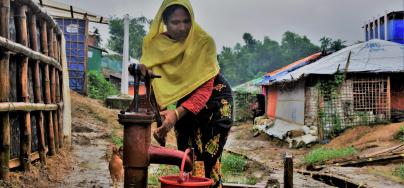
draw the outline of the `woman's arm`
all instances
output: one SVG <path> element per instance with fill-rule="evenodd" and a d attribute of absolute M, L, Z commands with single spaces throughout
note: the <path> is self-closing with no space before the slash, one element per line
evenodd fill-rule
<path fill-rule="evenodd" d="M 200 112 L 204 108 L 212 93 L 213 89 L 214 81 L 215 77 L 206 82 L 192 93 L 190 97 L 174 110 L 165 110 L 159 113 L 165 118 L 162 126 L 156 130 L 155 135 L 156 139 L 161 139 L 165 137 L 169 130 L 174 126 L 176 122 L 189 112 L 196 114 Z"/>

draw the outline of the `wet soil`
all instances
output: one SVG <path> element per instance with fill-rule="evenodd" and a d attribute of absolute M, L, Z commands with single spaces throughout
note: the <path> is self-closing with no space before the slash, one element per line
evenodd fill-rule
<path fill-rule="evenodd" d="M 283 157 L 285 153 L 292 154 L 294 157 L 294 163 L 299 163 L 302 156 L 309 152 L 309 149 L 305 148 L 299 149 L 289 149 L 287 145 L 279 140 L 273 139 L 264 134 L 254 137 L 254 133 L 252 131 L 252 123 L 246 122 L 248 123 L 243 123 L 237 126 L 232 127 L 231 132 L 227 141 L 225 148 L 227 151 L 240 154 L 268 168 L 269 169 L 268 176 L 268 180 L 278 182 L 280 187 L 283 187 Z M 293 177 L 293 182 L 295 187 L 334 187 L 315 180 L 309 177 L 294 172 Z"/>
<path fill-rule="evenodd" d="M 35 163 L 29 172 L 13 171 L 9 182 L 0 182 L 0 186 L 5 187 L 112 187 L 108 169 L 108 162 L 111 156 L 111 135 L 115 134 L 118 138 L 123 136 L 122 127 L 117 120 L 118 110 L 112 110 L 105 107 L 100 101 L 81 96 L 76 93 L 72 92 L 72 139 L 73 143 L 71 148 L 65 148 L 56 155 L 48 158 L 47 166 L 43 167 L 39 162 Z M 283 188 L 283 155 L 286 153 L 294 155 L 294 163 L 296 168 L 311 148 L 289 149 L 287 144 L 275 139 L 269 138 L 265 133 L 255 137 L 252 131 L 252 123 L 243 123 L 237 126 L 233 126 L 225 148 L 227 152 L 240 154 L 251 160 L 247 166 L 247 171 L 240 177 L 257 177 L 259 183 L 270 181 L 279 183 Z M 382 148 L 386 148 L 398 143 L 392 137 L 403 123 L 384 126 L 361 126 L 347 131 L 324 147 L 351 146 L 357 147 L 362 154 L 371 153 Z M 360 182 L 367 179 L 373 180 L 365 183 L 379 188 L 379 184 L 372 184 L 372 182 L 381 183 L 382 187 L 389 186 L 403 185 L 400 179 L 390 174 L 397 164 L 380 166 L 371 166 L 359 168 L 339 168 L 323 169 L 338 174 L 345 174 L 347 178 L 356 179 Z M 333 187 L 308 177 L 294 172 L 294 187 Z M 176 148 L 175 135 L 172 130 L 168 135 L 167 145 L 172 148 Z M 152 174 L 159 165 L 152 165 L 148 171 Z M 157 145 L 153 138 L 152 144 Z M 358 177 L 354 174 L 363 174 Z M 156 129 L 154 124 L 152 130 Z"/>
<path fill-rule="evenodd" d="M 280 182 L 282 188 L 283 181 L 283 157 L 285 153 L 293 154 L 295 168 L 305 168 L 301 163 L 303 158 L 311 149 L 311 148 L 291 149 L 284 143 L 276 139 L 271 138 L 265 134 L 261 134 L 255 138 L 252 129 L 252 123 L 242 123 L 238 126 L 233 127 L 225 148 L 228 151 L 241 154 L 255 161 L 272 169 L 270 176 Z M 404 123 L 395 123 L 395 124 L 372 126 L 361 126 L 349 129 L 326 145 L 316 145 L 312 148 L 322 147 L 335 148 L 353 146 L 358 150 L 358 156 L 364 155 L 376 152 L 393 146 L 400 145 L 400 142 L 394 139 L 394 135 L 399 131 L 400 126 L 404 125 Z M 371 187 L 404 187 L 403 181 L 404 180 L 392 175 L 392 171 L 400 164 L 392 164 L 381 166 L 367 166 L 359 168 L 351 167 L 326 168 L 322 171 L 340 175 L 349 179 L 358 184 L 365 184 Z M 309 177 L 294 172 L 294 184 L 298 187 L 329 187 L 331 186 L 315 180 Z"/>

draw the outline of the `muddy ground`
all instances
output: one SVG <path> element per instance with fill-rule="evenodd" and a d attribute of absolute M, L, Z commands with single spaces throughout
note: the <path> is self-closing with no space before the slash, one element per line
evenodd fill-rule
<path fill-rule="evenodd" d="M 116 137 L 122 137 L 122 128 L 117 121 L 118 110 L 112 110 L 104 107 L 101 101 L 86 98 L 72 92 L 72 147 L 65 148 L 56 155 L 48 158 L 47 166 L 41 166 L 37 161 L 30 172 L 13 171 L 9 182 L 0 182 L 0 186 L 9 187 L 112 187 L 108 169 L 108 161 L 111 155 L 112 134 Z M 258 183 L 272 182 L 271 184 L 278 184 L 283 188 L 283 154 L 288 153 L 293 155 L 295 167 L 302 169 L 302 158 L 313 148 L 289 149 L 286 144 L 278 140 L 270 138 L 264 133 L 255 138 L 252 129 L 252 123 L 246 122 L 233 127 L 225 148 L 227 152 L 243 155 L 250 160 L 246 171 L 238 177 L 227 177 L 228 181 L 236 180 L 241 177 L 256 177 Z M 362 126 L 351 129 L 329 143 L 324 147 L 336 147 L 353 146 L 359 148 L 362 154 L 370 153 L 399 143 L 391 137 L 398 131 L 400 124 L 393 124 L 386 126 L 378 126 L 374 127 Z M 370 187 L 404 187 L 404 181 L 390 174 L 397 164 L 390 165 L 361 167 L 362 168 L 349 168 L 345 167 L 322 169 L 336 174 L 340 174 Z M 333 187 L 322 182 L 294 172 L 294 179 L 295 187 Z M 175 137 L 172 131 L 168 138 L 168 146 L 175 149 Z M 152 177 L 158 166 L 152 165 L 149 171 Z M 152 144 L 158 145 L 153 139 Z M 314 148 L 322 146 L 317 144 Z"/>

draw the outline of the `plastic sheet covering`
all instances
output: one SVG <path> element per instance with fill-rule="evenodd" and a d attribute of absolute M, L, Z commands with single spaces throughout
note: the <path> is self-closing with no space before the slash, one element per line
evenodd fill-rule
<path fill-rule="evenodd" d="M 300 81 L 295 87 L 293 87 L 286 89 L 278 89 L 277 103 L 276 108 L 276 118 L 284 119 L 285 120 L 289 122 L 292 122 L 296 124 L 302 125 L 304 124 L 305 96 L 304 81 Z"/>
<path fill-rule="evenodd" d="M 61 30 L 63 30 L 66 43 L 65 47 L 66 51 L 66 58 L 68 64 L 69 74 L 69 84 L 71 89 L 80 93 L 84 93 L 85 89 L 86 69 L 86 49 L 87 47 L 85 42 L 86 40 L 86 29 L 87 25 L 85 20 L 78 19 L 58 18 L 57 17 L 56 21 Z"/>
<path fill-rule="evenodd" d="M 393 19 L 395 20 L 390 20 L 388 23 L 388 32 L 389 32 L 388 36 L 388 40 L 391 41 L 396 42 L 402 44 L 404 44 L 404 20 L 400 19 Z"/>
<path fill-rule="evenodd" d="M 384 40 L 376 39 L 347 47 L 328 56 L 324 57 L 317 61 L 281 76 L 271 83 L 296 81 L 302 77 L 312 74 L 327 75 L 331 75 L 339 71 L 344 71 L 349 52 L 352 52 L 350 63 L 347 70 L 349 72 L 360 72 L 365 73 L 376 72 L 380 73 L 385 72 L 404 72 L 404 45 Z"/>

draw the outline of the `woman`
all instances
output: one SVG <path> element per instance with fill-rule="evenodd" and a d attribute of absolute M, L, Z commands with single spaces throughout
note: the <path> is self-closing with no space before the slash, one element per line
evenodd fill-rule
<path fill-rule="evenodd" d="M 165 0 L 162 4 L 143 43 L 143 54 L 140 61 L 157 74 L 163 78 L 154 79 L 152 84 L 156 99 L 161 109 L 165 109 L 161 114 L 165 119 L 162 126 L 154 133 L 155 139 L 160 140 L 165 138 L 169 130 L 175 126 L 178 150 L 184 150 L 190 147 L 195 148 L 196 162 L 194 168 L 194 174 L 214 179 L 214 187 L 221 187 L 220 159 L 232 122 L 232 96 L 230 86 L 219 72 L 216 49 L 213 39 L 195 22 L 192 8 L 189 0 Z M 170 104 L 176 104 L 176 109 L 166 109 Z"/>

